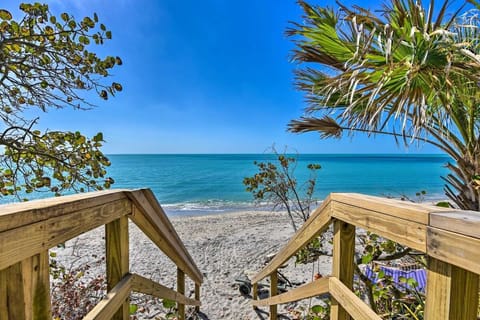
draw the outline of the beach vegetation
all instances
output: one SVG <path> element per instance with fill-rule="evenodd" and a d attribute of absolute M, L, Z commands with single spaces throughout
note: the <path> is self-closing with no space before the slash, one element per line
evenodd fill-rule
<path fill-rule="evenodd" d="M 455 3 L 451 0 L 443 1 L 439 8 L 434 8 L 434 1 L 430 2 L 428 7 L 417 1 L 393 0 L 385 3 L 380 11 L 374 11 L 360 6 L 348 7 L 339 3 L 337 9 L 321 6 L 311 5 L 304 1 L 298 1 L 304 12 L 301 23 L 293 23 L 287 33 L 296 44 L 291 59 L 300 65 L 296 72 L 296 87 L 305 93 L 308 104 L 305 115 L 289 124 L 289 130 L 297 133 L 315 131 L 320 133 L 321 138 L 339 138 L 345 134 L 352 135 L 363 133 L 369 136 L 386 135 L 393 137 L 395 142 L 407 145 L 427 143 L 434 146 L 452 158 L 446 165 L 450 172 L 445 177 L 445 195 L 459 208 L 478 211 L 480 207 L 480 132 L 479 94 L 480 72 L 480 20 L 477 1 L 469 1 L 453 10 Z"/>
<path fill-rule="evenodd" d="M 99 20 L 97 14 L 79 19 L 65 12 L 57 16 L 50 12 L 48 5 L 37 3 L 32 4 L 20 3 L 19 10 L 21 17 L 15 18 L 14 13 L 0 8 L 0 120 L 2 124 L 0 135 L 0 143 L 2 150 L 0 157 L 0 196 L 23 195 L 38 191 L 49 192 L 58 195 L 67 190 L 82 191 L 108 188 L 114 181 L 106 176 L 106 169 L 111 163 L 101 150 L 104 138 L 101 132 L 89 137 L 77 131 L 65 131 L 43 130 L 39 128 L 39 115 L 50 110 L 65 108 L 86 110 L 95 106 L 86 97 L 98 96 L 101 100 L 106 100 L 122 90 L 122 84 L 107 80 L 113 67 L 123 64 L 121 58 L 114 56 L 99 57 L 91 48 L 102 45 L 112 38 L 112 33 Z"/>
<path fill-rule="evenodd" d="M 309 176 L 305 183 L 299 184 L 295 175 L 298 157 L 285 153 L 279 153 L 273 146 L 271 150 L 275 158 L 275 161 L 255 161 L 254 163 L 258 170 L 253 176 L 244 178 L 243 183 L 246 187 L 246 191 L 251 192 L 255 201 L 265 203 L 272 206 L 274 210 L 279 209 L 285 210 L 289 216 L 292 227 L 296 233 L 300 221 L 302 223 L 309 218 L 313 205 L 317 203 L 313 196 L 317 182 L 317 171 L 321 169 L 320 164 L 308 164 Z"/>

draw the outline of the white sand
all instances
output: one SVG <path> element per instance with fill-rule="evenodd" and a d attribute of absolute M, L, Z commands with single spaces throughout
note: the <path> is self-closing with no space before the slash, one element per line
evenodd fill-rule
<path fill-rule="evenodd" d="M 241 295 L 234 280 L 241 274 L 253 275 L 263 267 L 268 256 L 277 252 L 289 239 L 294 234 L 286 213 L 256 212 L 237 212 L 228 214 L 191 217 L 175 217 L 171 219 L 176 230 L 204 276 L 204 282 L 201 289 L 201 313 L 196 319 L 268 319 L 267 308 L 262 308 L 256 313 L 251 306 L 251 297 Z M 176 267 L 144 234 L 131 223 L 130 230 L 130 259 L 131 271 L 149 278 L 169 287 L 175 288 L 176 274 Z M 99 257 L 104 256 L 103 228 L 99 228 L 67 243 L 65 249 L 56 249 L 59 261 L 68 266 L 82 264 L 92 260 L 92 254 Z M 296 266 L 293 260 L 289 261 L 288 266 L 281 271 L 293 282 L 312 281 L 312 272 L 324 274 L 330 274 L 331 257 L 321 257 L 318 263 Z M 142 295 L 133 295 L 132 303 L 138 304 L 140 312 L 136 314 L 140 319 L 156 319 L 166 312 L 158 301 Z M 297 304 L 279 306 L 279 312 L 289 317 L 288 308 L 300 308 Z M 104 273 L 104 264 L 95 267 L 88 276 L 92 277 Z M 193 283 L 187 280 L 186 295 L 193 297 Z M 303 306 L 319 301 L 304 300 Z"/>

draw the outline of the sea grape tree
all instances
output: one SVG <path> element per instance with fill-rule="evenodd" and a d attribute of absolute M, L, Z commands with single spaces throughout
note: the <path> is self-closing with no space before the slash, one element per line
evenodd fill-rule
<path fill-rule="evenodd" d="M 102 99 L 106 100 L 123 89 L 120 83 L 106 81 L 111 69 L 122 64 L 121 58 L 112 56 L 100 57 L 91 49 L 96 45 L 101 45 L 112 37 L 111 33 L 99 20 L 97 14 L 78 20 L 66 12 L 56 16 L 49 11 L 48 5 L 36 3 L 32 4 L 22 3 L 19 7 L 22 17 L 15 20 L 12 12 L 0 8 L 0 117 L 2 125 L 0 130 L 0 143 L 2 150 L 0 157 L 0 192 L 2 196 L 17 195 L 22 191 L 29 193 L 35 191 L 50 191 L 57 195 L 68 189 L 82 190 L 108 188 L 113 180 L 106 177 L 106 167 L 111 164 L 100 148 L 104 141 L 102 132 L 88 138 L 79 132 L 69 132 L 48 130 L 43 132 L 37 129 L 39 117 L 29 118 L 25 116 L 25 110 L 36 109 L 43 113 L 48 110 L 69 107 L 76 109 L 89 109 L 95 105 L 86 100 L 83 93 L 90 91 L 94 92 Z"/>
<path fill-rule="evenodd" d="M 253 163 L 257 166 L 258 172 L 250 177 L 245 177 L 243 182 L 246 187 L 246 191 L 251 192 L 256 201 L 265 202 L 274 207 L 286 210 L 291 222 L 292 227 L 296 233 L 298 221 L 303 222 L 309 218 L 312 207 L 316 202 L 314 198 L 314 194 L 316 185 L 317 171 L 322 167 L 318 164 L 308 164 L 307 168 L 310 174 L 308 179 L 303 185 L 298 182 L 295 176 L 295 170 L 297 166 L 297 157 L 285 153 L 279 154 L 274 147 L 272 151 L 276 159 L 272 163 L 271 161 L 263 162 L 256 161 Z"/>

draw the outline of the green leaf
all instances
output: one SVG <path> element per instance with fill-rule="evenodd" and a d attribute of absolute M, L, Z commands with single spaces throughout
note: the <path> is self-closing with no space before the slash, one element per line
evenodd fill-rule
<path fill-rule="evenodd" d="M 9 11 L 2 9 L 0 9 L 0 19 L 5 20 L 11 20 L 13 18 L 12 15 Z"/>
<path fill-rule="evenodd" d="M 162 303 L 163 307 L 168 309 L 173 308 L 176 306 L 176 302 L 172 300 L 168 299 L 163 299 Z"/>
<path fill-rule="evenodd" d="M 119 83 L 114 82 L 113 84 L 112 82 L 112 86 L 116 91 L 120 91 L 119 92 L 123 90 L 123 88 L 121 84 Z"/>
<path fill-rule="evenodd" d="M 135 304 L 130 304 L 129 307 L 129 314 L 132 315 L 136 313 L 138 309 L 138 306 Z"/>
<path fill-rule="evenodd" d="M 323 312 L 324 308 L 323 306 L 319 305 L 315 305 L 311 307 L 311 311 L 314 313 L 318 313 L 316 314 Z"/>
<path fill-rule="evenodd" d="M 372 261 L 373 259 L 373 255 L 369 253 L 370 254 L 367 254 L 363 256 L 362 257 L 362 264 L 366 264 Z"/>
<path fill-rule="evenodd" d="M 451 208 L 451 206 L 449 202 L 447 201 L 441 201 L 435 204 L 437 205 L 435 206 L 447 208 Z"/>
<path fill-rule="evenodd" d="M 98 142 L 103 141 L 103 133 L 100 132 L 98 133 L 93 137 L 93 141 Z"/>

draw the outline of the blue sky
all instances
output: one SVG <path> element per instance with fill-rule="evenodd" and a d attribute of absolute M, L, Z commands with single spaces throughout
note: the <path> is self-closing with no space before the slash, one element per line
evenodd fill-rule
<path fill-rule="evenodd" d="M 122 83 L 124 91 L 105 103 L 97 99 L 92 100 L 99 107 L 88 111 L 53 110 L 41 116 L 40 127 L 55 130 L 78 130 L 90 135 L 102 131 L 107 142 L 103 152 L 111 153 L 261 153 L 273 144 L 279 147 L 287 145 L 301 153 L 434 153 L 437 149 L 427 146 L 405 148 L 396 146 L 392 139 L 383 137 L 369 138 L 358 135 L 353 138 L 346 137 L 340 140 L 322 140 L 314 133 L 299 135 L 286 132 L 286 125 L 292 119 L 300 116 L 305 105 L 302 94 L 293 88 L 293 71 L 296 66 L 289 62 L 289 54 L 294 45 L 283 35 L 289 21 L 301 21 L 301 10 L 294 0 L 236 0 L 183 0 L 57 0 L 48 2 L 53 13 L 69 12 L 78 18 L 97 12 L 100 19 L 113 33 L 113 39 L 95 50 L 100 53 L 120 56 L 125 64 L 113 70 L 111 81 Z M 19 2 L 7 0 L 5 7 L 15 12 Z M 361 1 L 363 6 L 379 2 Z M 334 5 L 334 1 L 328 0 L 320 3 Z M 360 2 L 343 1 L 347 4 Z"/>

